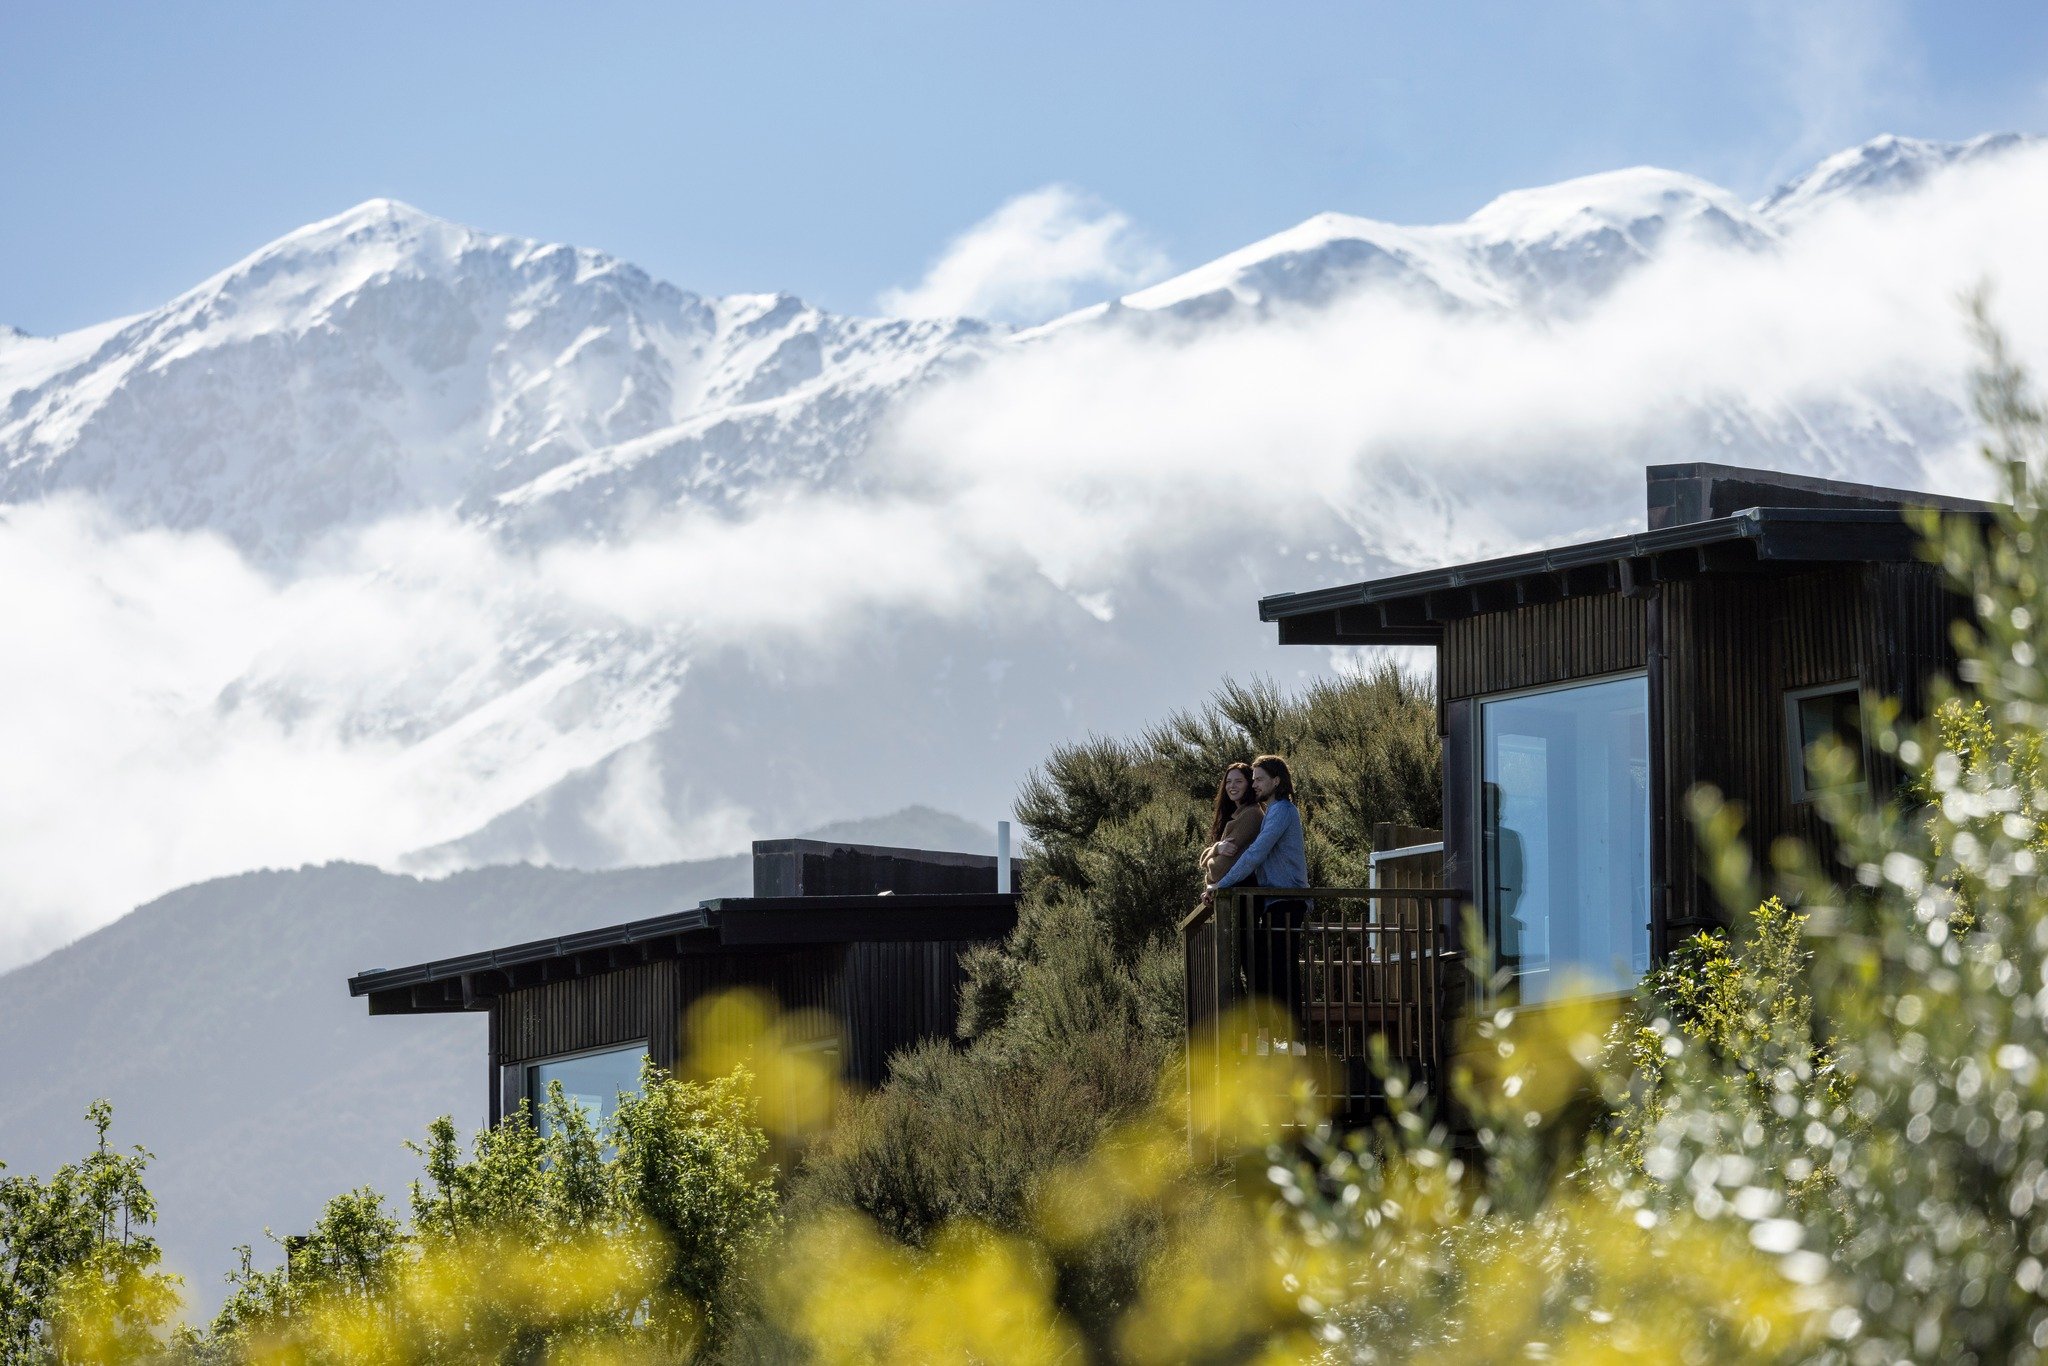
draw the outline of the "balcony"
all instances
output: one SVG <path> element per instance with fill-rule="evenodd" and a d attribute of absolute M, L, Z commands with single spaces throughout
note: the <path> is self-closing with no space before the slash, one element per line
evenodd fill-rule
<path fill-rule="evenodd" d="M 1469 893 L 1433 886 L 1380 886 L 1371 888 L 1229 889 L 1181 922 L 1186 959 L 1188 1054 L 1191 1068 L 1216 1068 L 1217 1077 L 1190 1076 L 1190 1085 L 1219 1084 L 1233 1062 L 1280 1054 L 1301 1056 L 1324 1109 L 1342 1126 L 1359 1126 L 1386 1112 L 1386 1083 L 1371 1064 L 1373 1043 L 1383 1041 L 1390 1062 L 1415 1084 L 1437 1091 L 1444 1073 L 1452 995 L 1463 987 L 1453 931 Z"/>

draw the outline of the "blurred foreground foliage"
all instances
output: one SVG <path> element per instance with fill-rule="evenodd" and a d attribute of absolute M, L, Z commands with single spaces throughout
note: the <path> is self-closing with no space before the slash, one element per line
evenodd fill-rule
<path fill-rule="evenodd" d="M 339 1195 L 307 1234 L 286 1240 L 283 1265 L 258 1271 L 246 1246 L 231 1294 L 206 1335 L 184 1334 L 177 1347 L 194 1360 L 275 1362 L 608 1361 L 687 1359 L 719 1342 L 730 1273 L 776 1228 L 776 1199 L 767 1136 L 756 1116 L 754 1076 L 743 1066 L 701 1083 L 648 1067 L 640 1085 L 601 1125 L 553 1084 L 536 1125 L 524 1111 L 477 1135 L 467 1155 L 444 1117 L 415 1148 L 427 1175 L 413 1186 L 409 1218 L 401 1223 L 371 1188 Z"/>
<path fill-rule="evenodd" d="M 1433 824 L 1434 743 L 1426 696 L 1385 672 L 1296 700 L 1242 688 L 1130 745 L 1098 740 L 1057 753 L 1020 804 L 1038 843 L 1018 933 L 974 962 L 965 1046 L 913 1049 L 880 1093 L 840 1097 L 759 1001 L 724 1005 L 753 1032 L 676 1080 L 649 1076 L 644 1122 L 595 1133 L 558 1107 L 554 1138 L 508 1126 L 462 1157 L 444 1127 L 423 1146 L 428 1172 L 404 1228 L 368 1194 L 342 1197 L 291 1255 L 290 1276 L 246 1270 L 213 1332 L 145 1341 L 169 1310 L 139 1227 L 114 1240 L 115 1216 L 147 1224 L 139 1164 L 89 1198 L 75 1170 L 58 1198 L 15 1187 L 0 1208 L 84 1210 L 55 1222 L 90 1235 L 43 1256 L 20 1358 L 365 1361 L 1613 1361 L 1985 1362 L 2040 1359 L 2048 1336 L 2048 876 L 2042 866 L 2048 686 L 2039 655 L 2048 614 L 2048 441 L 2040 414 L 1988 328 L 1980 399 L 2008 512 L 1993 527 L 1927 518 L 1929 550 L 1974 602 L 1980 625 L 1962 633 L 1960 684 L 1919 724 L 1872 705 L 1865 732 L 1910 798 L 1875 808 L 1850 795 L 1827 799 L 1831 857 L 1787 845 L 1762 870 L 1740 839 L 1741 813 L 1703 791 L 1694 811 L 1733 929 L 1683 946 L 1628 1003 L 1589 999 L 1473 1021 L 1450 1108 L 1404 1089 L 1374 1132 L 1340 1134 L 1321 1122 L 1305 1058 L 1246 1050 L 1180 1067 L 1174 923 L 1189 904 L 1202 798 L 1224 760 L 1269 747 L 1300 756 L 1317 880 L 1355 879 L 1372 819 Z M 44 1223 L 9 1212 L 0 1249 L 14 1258 Z M 1263 1017 L 1216 1037 L 1286 1037 L 1287 1022 Z"/>

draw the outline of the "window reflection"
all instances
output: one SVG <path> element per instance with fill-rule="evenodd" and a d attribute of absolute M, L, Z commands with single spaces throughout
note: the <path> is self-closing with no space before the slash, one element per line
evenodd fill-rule
<path fill-rule="evenodd" d="M 536 1125 L 544 1136 L 554 1129 L 542 1110 L 549 1083 L 559 1081 L 568 1100 L 585 1112 L 594 1128 L 599 1126 L 617 1110 L 620 1093 L 637 1093 L 647 1049 L 644 1043 L 622 1048 L 542 1061 L 527 1066 L 527 1096 Z"/>
<path fill-rule="evenodd" d="M 1513 975 L 1516 998 L 1526 1002 L 1553 1000 L 1576 989 L 1616 989 L 1633 983 L 1649 966 L 1649 868 L 1648 703 L 1646 679 L 1639 676 L 1485 701 L 1481 710 L 1481 809 L 1485 912 L 1500 965 Z"/>
<path fill-rule="evenodd" d="M 1864 743 L 1859 685 L 1853 682 L 1796 691 L 1787 695 L 1788 727 L 1791 747 L 1790 766 L 1794 800 L 1807 801 L 1824 791 L 1856 792 L 1866 789 L 1863 761 Z M 1852 765 L 1844 772 L 1822 772 L 1816 761 L 1818 748 L 1829 743 L 1840 743 Z"/>

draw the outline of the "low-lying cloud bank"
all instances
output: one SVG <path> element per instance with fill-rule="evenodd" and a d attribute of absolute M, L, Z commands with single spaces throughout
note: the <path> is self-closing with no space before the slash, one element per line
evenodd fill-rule
<path fill-rule="evenodd" d="M 1190 633 L 1250 610 L 1208 591 L 1220 561 L 1277 590 L 1487 553 L 1637 522 L 1647 459 L 1750 460 L 1965 493 L 1981 487 L 1960 402 L 1970 359 L 1960 298 L 1986 281 L 2022 356 L 2048 357 L 2048 262 L 2035 241 L 2048 204 L 2048 152 L 2028 151 L 1947 174 L 1912 194 L 1819 215 L 1772 252 L 1679 245 L 1589 307 L 1549 314 L 1451 313 L 1366 291 L 1318 309 L 1135 327 L 1079 321 L 1048 330 L 907 405 L 872 454 L 864 494 L 761 490 L 743 515 L 670 512 L 611 540 L 517 549 L 449 516 L 403 518 L 331 541 L 287 578 L 269 577 L 216 537 L 119 527 L 79 500 L 0 509 L 0 639 L 8 642 L 0 689 L 0 969 L 53 946 L 174 885 L 245 868 L 349 857 L 383 863 L 458 835 L 665 726 L 703 659 L 745 657 L 770 680 L 783 660 L 826 661 L 906 617 L 961 623 L 961 669 L 992 667 L 1007 632 L 1063 603 L 1087 610 L 1077 630 L 1117 633 L 1119 601 L 1136 591 L 1181 602 Z M 619 780 L 605 790 L 635 848 L 720 853 L 775 813 L 707 807 L 685 821 L 659 807 L 660 783 Z M 918 798 L 914 767 L 842 777 L 877 812 Z M 1060 657 L 1006 663 L 1074 693 L 1070 735 L 1087 731 L 1089 684 Z M 1188 702 L 1221 677 L 1282 667 L 1220 652 L 1213 671 L 1158 708 Z M 705 717 L 706 744 L 745 751 L 746 716 Z"/>
<path fill-rule="evenodd" d="M 2048 352 L 2048 260 L 2034 242 L 2048 204 L 2048 151 L 2031 150 L 1938 177 L 1926 191 L 1818 215 L 1775 250 L 1751 252 L 1694 242 L 1677 245 L 1579 314 L 1443 312 L 1388 292 L 1360 292 L 1327 308 L 1143 330 L 1072 326 L 928 397 L 903 416 L 897 454 L 969 509 L 1009 509 L 1035 560 L 1058 570 L 1114 576 L 1133 552 L 1234 522 L 1258 537 L 1285 536 L 1289 509 L 1327 500 L 1398 561 L 1414 563 L 1517 546 L 1567 530 L 1640 515 L 1640 466 L 1645 450 L 1677 459 L 1783 459 L 1788 451 L 1844 477 L 1975 479 L 1958 415 L 1970 354 L 1962 300 L 1984 285 L 2023 355 Z"/>
<path fill-rule="evenodd" d="M 0 746 L 8 756 L 0 806 L 0 969 L 45 950 L 164 890 L 223 872 L 343 858 L 389 864 L 407 852 L 450 840 L 663 727 L 693 658 L 723 650 L 828 652 L 877 612 L 957 612 L 986 601 L 994 563 L 920 508 L 905 503 L 796 501 L 735 521 L 685 513 L 650 523 L 619 544 L 562 543 L 536 551 L 506 549 L 486 531 L 443 516 L 405 517 L 332 541 L 310 559 L 320 567 L 283 580 L 267 577 L 218 537 L 114 526 L 85 500 L 65 499 L 0 512 L 0 579 L 34 589 L 0 597 L 0 638 L 15 643 L 0 677 Z M 686 830 L 670 812 L 627 810 L 648 787 L 626 771 L 606 791 L 625 844 L 674 858 L 729 852 L 754 832 L 748 813 L 712 806 L 692 813 Z"/>

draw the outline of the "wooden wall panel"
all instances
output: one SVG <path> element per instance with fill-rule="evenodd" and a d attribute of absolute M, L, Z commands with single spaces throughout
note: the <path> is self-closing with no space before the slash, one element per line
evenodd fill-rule
<path fill-rule="evenodd" d="M 1643 668 L 1646 654 L 1646 605 L 1643 599 L 1611 593 L 1527 606 L 1447 624 L 1440 653 L 1440 696 L 1446 701 Z"/>
<path fill-rule="evenodd" d="M 1722 916 L 1700 880 L 1697 836 L 1688 812 L 1688 795 L 1696 785 L 1710 784 L 1747 810 L 1747 827 L 1762 854 L 1784 825 L 1784 734 L 1779 659 L 1784 633 L 1777 611 L 1796 581 L 1741 578 L 1707 578 L 1666 586 L 1662 606 L 1664 732 L 1660 799 L 1668 816 L 1662 826 L 1666 913 L 1652 946 L 1662 953 L 1698 929 L 1721 923 Z"/>
<path fill-rule="evenodd" d="M 817 1046 L 828 1048 L 835 1031 L 843 1075 L 871 1088 L 886 1080 L 888 1059 L 898 1051 L 927 1038 L 951 1040 L 957 1029 L 959 993 L 966 979 L 959 958 L 975 941 L 862 942 L 689 954 L 678 959 L 511 991 L 496 1001 L 489 1016 L 493 1119 L 504 1113 L 504 1068 L 510 1064 L 645 1039 L 655 1063 L 674 1069 L 692 1042 L 684 1037 L 684 1018 L 693 1003 L 723 990 L 752 986 L 769 994 L 782 1012 L 812 1011 L 837 1021 L 837 1029 L 820 1031 Z"/>
<path fill-rule="evenodd" d="M 1701 580 L 1665 584 L 1659 591 L 1656 638 L 1652 641 L 1651 706 L 1659 724 L 1652 737 L 1653 755 L 1653 884 L 1652 952 L 1661 957 L 1697 926 L 1695 835 L 1687 815 L 1686 796 L 1700 772 L 1703 726 L 1700 620 L 1705 615 Z"/>
<path fill-rule="evenodd" d="M 1439 654 L 1440 727 L 1445 737 L 1444 878 L 1449 885 L 1476 892 L 1480 875 L 1475 782 L 1478 729 L 1474 697 L 1643 669 L 1648 657 L 1648 604 L 1645 599 L 1609 593 L 1531 605 L 1447 624 Z M 1462 928 L 1454 922 L 1446 927 L 1454 943 Z"/>
<path fill-rule="evenodd" d="M 890 1055 L 925 1038 L 952 1040 L 957 1029 L 959 993 L 966 979 L 959 958 L 972 944 L 968 941 L 930 941 L 926 942 L 861 942 L 850 945 L 842 1002 L 843 1018 L 849 1023 L 851 1044 L 846 1059 L 848 1077 L 870 1087 L 886 1080 Z"/>
<path fill-rule="evenodd" d="M 838 1022 L 843 1075 L 870 1087 L 887 1079 L 887 1060 L 894 1052 L 926 1038 L 952 1039 L 956 1028 L 958 994 L 965 977 L 958 960 L 972 941 L 859 941 L 768 952 L 693 956 L 682 960 L 681 1009 L 706 994 L 738 985 L 768 990 L 783 1011 L 811 1010 L 828 1015 Z"/>
<path fill-rule="evenodd" d="M 593 977 L 532 986 L 507 993 L 498 1003 L 498 1061 L 513 1062 L 646 1039 L 653 1043 L 649 1022 L 675 998 L 669 964 L 652 962 Z"/>
<path fill-rule="evenodd" d="M 1914 564 L 1845 565 L 1781 578 L 1708 578 L 1666 585 L 1662 590 L 1662 798 L 1671 814 L 1663 837 L 1669 908 L 1659 951 L 1695 929 L 1720 922 L 1721 913 L 1699 878 L 1696 834 L 1685 816 L 1687 794 L 1696 784 L 1710 783 L 1747 810 L 1746 828 L 1760 863 L 1777 837 L 1799 837 L 1827 857 L 1832 842 L 1813 805 L 1793 800 L 1791 747 L 1785 712 L 1787 691 L 1849 681 L 1872 695 L 1898 697 L 1911 715 L 1925 708 L 1928 678 L 1954 669 L 1949 625 L 1963 604 L 1945 592 L 1933 567 Z M 1887 800 L 1895 784 L 1890 770 L 1871 754 L 1869 764 L 1872 800 Z"/>
<path fill-rule="evenodd" d="M 1900 700 L 1908 716 L 1923 716 L 1928 708 L 1930 680 L 1939 675 L 1953 677 L 1957 662 L 1953 639 L 1953 624 L 1967 613 L 1970 604 L 1948 590 L 1942 573 L 1929 564 L 1884 564 L 1871 566 L 1866 575 L 1866 611 L 1873 625 L 1879 665 L 1871 674 L 1873 683 L 1883 694 Z"/>
<path fill-rule="evenodd" d="M 677 1041 L 677 1058 L 701 1041 L 688 1037 L 687 1012 L 701 1000 L 727 990 L 750 987 L 768 994 L 782 1013 L 813 1012 L 836 1015 L 837 998 L 846 950 L 845 945 L 831 944 L 768 950 L 730 951 L 687 955 L 677 961 L 678 1000 L 671 1028 Z M 829 1030 L 817 1040 L 822 1044 Z"/>
<path fill-rule="evenodd" d="M 1761 863 L 1778 836 L 1802 838 L 1828 857 L 1829 837 L 1812 805 L 1793 800 L 1785 707 L 1788 690 L 1851 681 L 1871 694 L 1899 698 L 1910 716 L 1925 712 L 1930 677 L 1954 671 L 1951 625 L 1967 605 L 1948 593 L 1933 566 L 1873 562 L 1751 576 L 1717 575 L 1658 583 L 1654 603 L 1613 593 L 1518 608 L 1446 624 L 1439 660 L 1439 692 L 1446 743 L 1446 878 L 1468 876 L 1476 854 L 1468 776 L 1476 734 L 1474 697 L 1642 668 L 1651 678 L 1653 949 L 1661 955 L 1694 930 L 1722 922 L 1722 915 L 1700 879 L 1696 834 L 1688 815 L 1688 793 L 1706 782 L 1746 808 L 1748 833 Z M 1870 755 L 1872 799 L 1888 799 L 1895 783 L 1889 770 Z"/>
<path fill-rule="evenodd" d="M 672 963 L 660 962 L 624 967 L 610 973 L 516 989 L 495 1000 L 490 1010 L 491 1114 L 494 1121 L 504 1113 L 508 1098 L 501 1070 L 508 1065 L 556 1055 L 647 1040 L 651 1056 L 665 1067 L 675 1062 L 676 977 Z"/>

